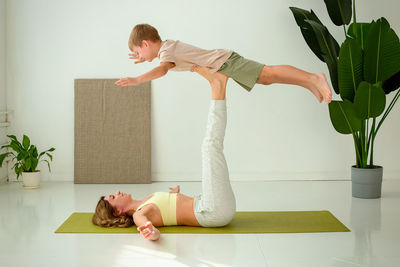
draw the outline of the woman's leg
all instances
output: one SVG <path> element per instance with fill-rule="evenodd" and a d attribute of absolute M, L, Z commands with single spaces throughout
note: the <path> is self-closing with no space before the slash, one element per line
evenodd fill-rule
<path fill-rule="evenodd" d="M 332 94 L 331 89 L 327 81 L 326 77 L 324 73 L 310 73 L 289 65 L 281 65 L 267 66 L 265 65 L 259 75 L 257 83 L 260 84 L 269 85 L 275 83 L 289 84 L 298 85 L 303 87 L 311 91 L 316 97 L 320 103 L 324 98 L 326 103 L 330 103 L 332 98 Z"/>
<path fill-rule="evenodd" d="M 212 83 L 212 97 L 210 105 L 207 123 L 206 134 L 202 146 L 202 194 L 199 206 L 195 212 L 196 217 L 202 226 L 211 227 L 217 227 L 227 225 L 232 219 L 236 210 L 236 203 L 230 182 L 228 169 L 223 150 L 223 145 L 227 121 L 227 115 L 225 93 L 225 88 L 217 83 Z"/>

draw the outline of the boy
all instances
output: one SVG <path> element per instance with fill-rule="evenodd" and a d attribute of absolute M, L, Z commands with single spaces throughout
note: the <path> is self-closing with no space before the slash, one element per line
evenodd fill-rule
<path fill-rule="evenodd" d="M 135 64 L 146 61 L 150 62 L 157 57 L 160 61 L 160 65 L 156 67 L 152 70 L 138 77 L 129 77 L 118 80 L 115 84 L 121 86 L 128 86 L 135 85 L 162 77 L 169 71 L 194 71 L 198 73 L 208 80 L 212 86 L 217 85 L 225 89 L 229 76 L 245 89 L 250 92 L 256 83 L 266 85 L 277 83 L 299 85 L 311 91 L 321 104 L 323 98 L 328 105 L 331 102 L 332 96 L 331 90 L 324 73 L 310 73 L 299 69 L 289 65 L 280 65 L 268 66 L 255 61 L 244 58 L 232 50 L 219 49 L 209 50 L 202 49 L 179 41 L 169 40 L 162 41 L 156 29 L 148 24 L 138 24 L 133 29 L 130 35 L 128 44 L 129 48 L 133 53 L 128 55 L 130 59 L 138 59 Z"/>

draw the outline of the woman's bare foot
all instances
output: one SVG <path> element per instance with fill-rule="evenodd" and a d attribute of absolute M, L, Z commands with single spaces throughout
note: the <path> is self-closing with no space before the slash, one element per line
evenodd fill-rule
<path fill-rule="evenodd" d="M 322 99 L 325 99 L 325 101 L 328 105 L 331 102 L 332 98 L 332 94 L 331 89 L 324 73 L 315 73 L 314 75 L 313 84 L 310 90 L 317 98 L 320 103 L 321 103 Z"/>
<path fill-rule="evenodd" d="M 201 66 L 196 65 L 191 68 L 191 72 L 196 72 L 205 78 L 210 82 L 212 81 L 213 75 L 209 72 L 209 68 L 202 66 Z"/>
<path fill-rule="evenodd" d="M 200 66 L 195 65 L 191 69 L 192 72 L 196 72 L 208 80 L 211 86 L 212 90 L 212 99 L 225 99 L 227 81 L 229 77 L 227 75 L 217 72 L 213 74 L 210 73 L 208 67 Z"/>

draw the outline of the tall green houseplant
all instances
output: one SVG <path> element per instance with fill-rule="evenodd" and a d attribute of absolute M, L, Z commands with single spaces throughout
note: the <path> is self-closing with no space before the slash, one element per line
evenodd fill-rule
<path fill-rule="evenodd" d="M 295 19 L 308 46 L 319 59 L 327 64 L 333 89 L 341 97 L 341 101 L 333 100 L 329 105 L 330 118 L 335 130 L 342 134 L 352 134 L 356 155 L 356 168 L 374 168 L 373 155 L 374 141 L 379 129 L 400 96 L 400 90 L 397 90 L 400 86 L 400 47 L 399 38 L 384 17 L 369 22 L 356 22 L 356 16 L 355 1 L 347 0 L 324 0 L 331 21 L 337 26 L 342 26 L 345 38 L 344 42 L 340 46 L 312 10 L 308 11 L 300 8 L 290 7 Z M 396 94 L 386 109 L 386 94 L 397 91 Z M 376 120 L 383 112 L 382 116 L 378 123 Z M 354 21 L 349 25 L 352 17 Z"/>

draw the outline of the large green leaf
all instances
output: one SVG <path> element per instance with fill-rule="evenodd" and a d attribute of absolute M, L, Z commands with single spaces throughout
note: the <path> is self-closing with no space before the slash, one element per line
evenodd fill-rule
<path fill-rule="evenodd" d="M 328 67 L 333 88 L 336 93 L 339 94 L 338 77 L 337 67 L 338 61 L 338 56 L 340 48 L 338 44 L 334 38 L 330 34 L 326 27 L 319 23 L 311 20 L 305 20 L 305 22 L 309 23 L 313 29 L 318 41 L 322 55 Z"/>
<path fill-rule="evenodd" d="M 385 93 L 385 94 L 389 94 L 389 93 L 398 89 L 399 87 L 400 89 L 400 71 L 399 71 L 391 77 L 383 82 L 382 87 Z"/>
<path fill-rule="evenodd" d="M 338 65 L 338 71 L 339 87 L 340 95 L 342 99 L 347 99 L 353 102 L 354 96 L 359 84 L 362 80 L 363 75 L 362 72 L 363 67 L 362 62 L 362 51 L 360 46 L 356 40 L 349 38 L 347 38 L 343 43 L 340 49 Z"/>
<path fill-rule="evenodd" d="M 17 142 L 18 142 L 18 141 L 15 135 L 7 135 L 9 138 Z"/>
<path fill-rule="evenodd" d="M 352 4 L 351 0 L 324 0 L 325 3 L 328 11 L 328 13 L 332 21 L 335 25 L 340 26 L 346 24 L 346 25 L 350 22 L 352 15 Z"/>
<path fill-rule="evenodd" d="M 11 152 L 7 152 L 3 154 L 0 154 L 0 167 L 2 167 L 2 164 L 5 158 L 10 154 L 13 154 Z"/>
<path fill-rule="evenodd" d="M 11 148 L 16 152 L 19 153 L 24 150 L 23 149 L 23 148 L 18 141 L 16 141 L 12 140 L 10 144 Z"/>
<path fill-rule="evenodd" d="M 386 102 L 386 97 L 384 92 L 382 88 L 378 83 L 373 85 L 367 82 L 363 81 L 359 85 L 356 94 L 354 98 L 354 107 L 356 108 L 358 115 L 361 119 L 366 119 L 378 117 L 384 111 Z"/>
<path fill-rule="evenodd" d="M 25 167 L 28 171 L 30 169 L 31 165 L 31 158 L 27 158 L 25 161 Z"/>
<path fill-rule="evenodd" d="M 385 81 L 400 70 L 400 47 L 399 38 L 390 26 L 386 19 L 383 17 L 375 22 L 373 21 L 369 31 L 366 43 L 364 57 L 364 80 L 374 84 L 380 81 Z"/>
<path fill-rule="evenodd" d="M 306 10 L 294 7 L 289 7 L 293 14 L 296 22 L 297 24 L 300 28 L 302 34 L 307 44 L 313 52 L 321 61 L 325 62 L 319 47 L 318 41 L 312 28 L 309 24 L 303 21 L 307 19 L 315 21 L 322 24 L 321 22 L 313 11 L 311 9 L 311 12 Z"/>
<path fill-rule="evenodd" d="M 342 101 L 338 101 L 334 100 L 329 103 L 329 110 L 331 121 L 336 131 L 343 134 L 347 134 L 354 133 L 361 129 L 361 122 L 360 118 L 358 118 L 355 107 L 353 105 L 349 100 L 345 99 Z"/>
<path fill-rule="evenodd" d="M 30 145 L 30 140 L 28 136 L 24 135 L 23 136 L 23 147 L 26 149 L 28 149 Z"/>
<path fill-rule="evenodd" d="M 36 168 L 38 164 L 38 159 L 36 158 L 32 158 L 32 171 L 36 170 Z"/>
<path fill-rule="evenodd" d="M 365 48 L 365 44 L 367 39 L 369 30 L 371 25 L 371 23 L 360 23 L 356 22 L 358 23 L 351 23 L 348 28 L 348 35 L 352 37 L 357 40 L 363 50 Z M 356 25 L 357 31 L 357 36 L 356 36 L 354 28 L 354 25 Z"/>

